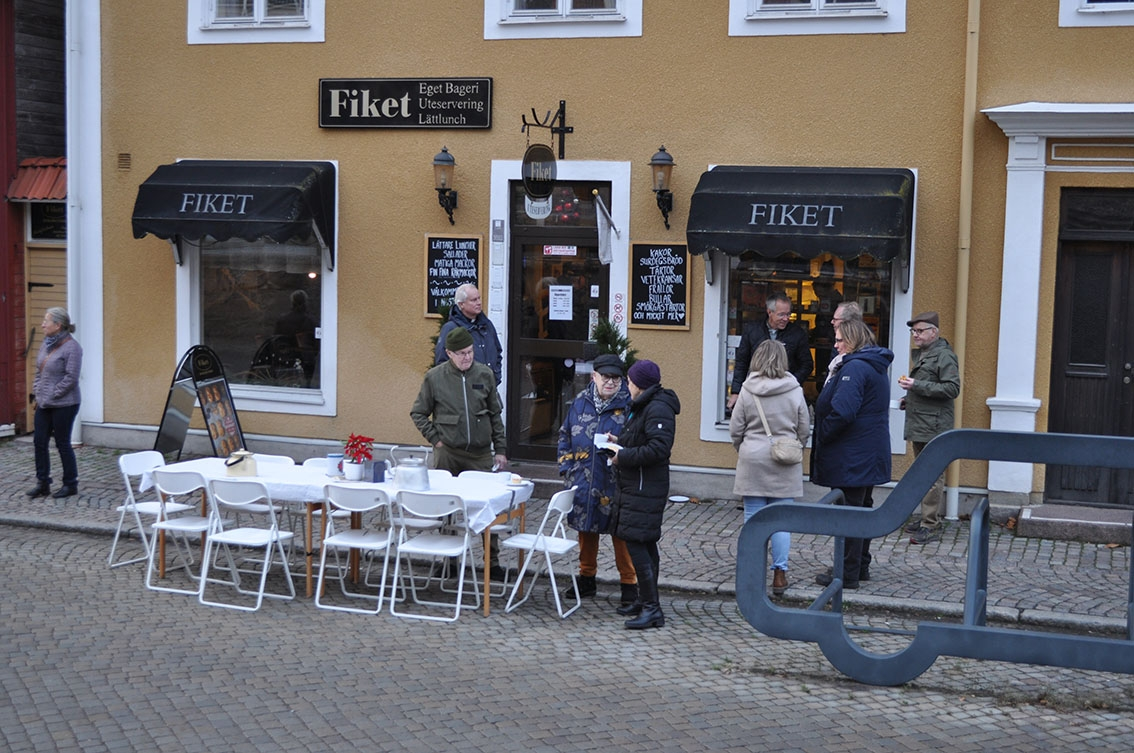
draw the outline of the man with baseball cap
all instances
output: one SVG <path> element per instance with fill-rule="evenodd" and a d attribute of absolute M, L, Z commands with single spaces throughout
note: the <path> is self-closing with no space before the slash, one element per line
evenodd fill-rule
<path fill-rule="evenodd" d="M 960 390 L 959 367 L 957 357 L 947 341 L 939 335 L 939 317 L 936 311 L 927 311 L 916 316 L 907 322 L 914 341 L 915 349 L 910 374 L 900 377 L 897 384 L 908 392 L 901 404 L 906 413 L 904 438 L 912 443 L 915 459 L 933 437 L 954 428 L 954 401 Z M 942 479 L 939 477 L 930 492 L 922 501 L 918 518 L 907 525 L 904 530 L 912 535 L 909 541 L 913 544 L 924 544 L 941 538 Z"/>
<path fill-rule="evenodd" d="M 474 337 L 465 327 L 454 327 L 446 336 L 444 343 L 447 359 L 427 371 L 418 395 L 411 409 L 411 417 L 418 430 L 434 449 L 432 455 L 434 467 L 450 471 L 454 476 L 465 470 L 491 470 L 508 466 L 505 450 L 505 433 L 502 418 L 502 406 L 492 369 L 474 359 Z M 498 565 L 497 537 L 492 535 L 490 580 L 503 581 L 505 573 Z"/>

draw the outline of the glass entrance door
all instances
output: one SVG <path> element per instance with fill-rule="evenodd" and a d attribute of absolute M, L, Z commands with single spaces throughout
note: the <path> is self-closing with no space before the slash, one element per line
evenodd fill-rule
<path fill-rule="evenodd" d="M 588 345 L 598 320 L 608 317 L 610 266 L 599 263 L 593 204 L 587 203 L 571 221 L 552 225 L 512 225 L 509 322 L 507 421 L 508 452 L 509 458 L 554 461 L 557 453 L 558 432 L 571 402 L 590 380 L 590 362 L 595 356 L 593 345 Z M 590 198 L 590 191 L 575 187 L 574 194 Z"/>

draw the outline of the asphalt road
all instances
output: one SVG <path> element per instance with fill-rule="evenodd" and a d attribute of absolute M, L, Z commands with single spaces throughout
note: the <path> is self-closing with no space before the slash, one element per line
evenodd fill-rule
<path fill-rule="evenodd" d="M 0 682 L 7 700 L 0 707 L 0 749 L 7 751 L 318 751 L 339 750 L 584 751 L 595 750 L 722 751 L 1127 751 L 1134 748 L 1134 676 L 943 658 L 917 680 L 897 689 L 859 685 L 834 671 L 814 645 L 764 638 L 747 625 L 729 597 L 674 591 L 663 595 L 667 627 L 643 632 L 625 631 L 614 611 L 617 587 L 606 586 L 567 621 L 559 621 L 544 585 L 515 613 L 469 614 L 451 625 L 320 611 L 308 600 L 267 602 L 257 614 L 200 606 L 194 598 L 146 591 L 140 566 L 106 569 L 106 535 L 0 525 L 0 562 L 9 585 L 0 603 Z M 902 626 L 901 614 L 872 611 L 847 618 L 856 624 Z M 902 638 L 865 636 L 878 649 Z"/>

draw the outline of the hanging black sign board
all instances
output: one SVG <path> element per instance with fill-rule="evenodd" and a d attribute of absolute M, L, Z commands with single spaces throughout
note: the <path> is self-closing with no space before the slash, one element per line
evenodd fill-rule
<path fill-rule="evenodd" d="M 189 349 L 178 364 L 153 449 L 164 454 L 175 453 L 179 459 L 184 446 L 195 402 L 200 403 L 215 455 L 223 458 L 246 446 L 222 364 L 214 352 L 206 346 L 198 345 Z"/>
<path fill-rule="evenodd" d="M 534 200 L 545 199 L 551 196 L 557 175 L 557 167 L 554 153 L 549 146 L 542 144 L 531 144 L 526 150 L 522 160 L 522 177 L 524 190 L 527 197 Z"/>

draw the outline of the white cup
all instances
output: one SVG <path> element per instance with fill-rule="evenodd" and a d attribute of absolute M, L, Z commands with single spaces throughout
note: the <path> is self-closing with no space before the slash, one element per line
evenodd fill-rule
<path fill-rule="evenodd" d="M 342 462 L 344 457 L 344 453 L 329 453 L 327 456 L 327 467 L 325 472 L 327 476 L 337 476 L 342 475 Z"/>

